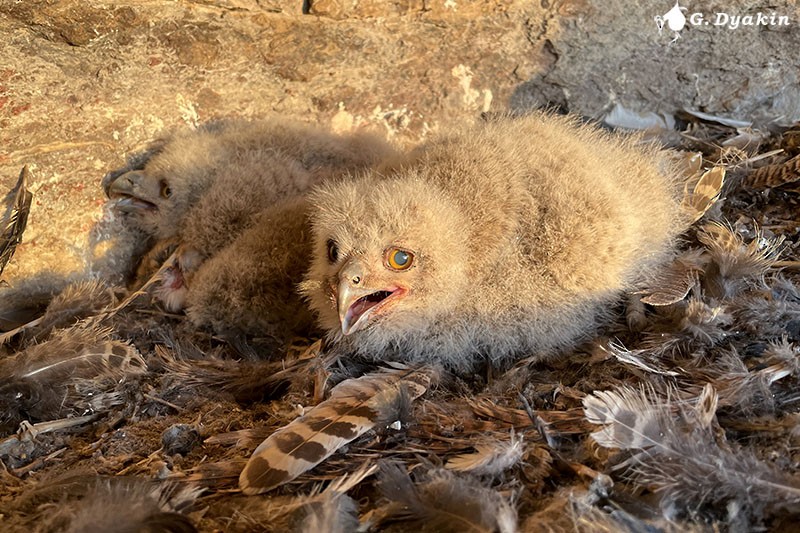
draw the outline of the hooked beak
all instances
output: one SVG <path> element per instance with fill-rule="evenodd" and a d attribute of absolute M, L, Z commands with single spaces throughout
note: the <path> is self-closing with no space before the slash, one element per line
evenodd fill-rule
<path fill-rule="evenodd" d="M 377 290 L 365 286 L 364 270 L 358 262 L 351 260 L 342 269 L 339 274 L 339 282 L 337 294 L 337 302 L 342 334 L 347 335 L 364 329 L 372 322 L 373 318 L 381 312 L 389 302 L 406 293 L 405 289 L 395 286 Z"/>
<path fill-rule="evenodd" d="M 132 171 L 118 175 L 110 174 L 104 177 L 102 184 L 105 192 L 109 199 L 116 200 L 116 207 L 122 211 L 131 212 L 146 210 L 157 210 L 157 205 L 147 198 L 158 198 L 159 190 L 152 190 L 157 184 L 145 174 L 138 171 Z"/>

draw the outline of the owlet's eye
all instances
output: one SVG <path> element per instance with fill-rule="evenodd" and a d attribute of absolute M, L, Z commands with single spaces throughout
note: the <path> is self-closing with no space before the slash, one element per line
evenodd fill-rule
<path fill-rule="evenodd" d="M 414 258 L 414 256 L 411 252 L 399 249 L 400 248 L 390 248 L 387 253 L 387 259 L 386 257 L 387 264 L 391 269 L 401 271 L 406 270 L 412 266 Z"/>
<path fill-rule="evenodd" d="M 166 180 L 161 180 L 160 183 L 160 194 L 162 198 L 169 198 L 172 194 L 171 188 L 170 188 Z"/>
<path fill-rule="evenodd" d="M 333 239 L 329 239 L 326 244 L 327 244 L 327 253 L 328 259 L 330 263 L 335 263 L 338 259 L 338 248 L 337 243 Z"/>

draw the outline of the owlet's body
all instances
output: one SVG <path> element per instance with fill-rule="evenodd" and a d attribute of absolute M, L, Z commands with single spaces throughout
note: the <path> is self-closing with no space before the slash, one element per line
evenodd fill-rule
<path fill-rule="evenodd" d="M 526 355 L 550 356 L 562 352 L 591 337 L 626 289 L 630 289 L 647 271 L 668 259 L 676 235 L 684 228 L 684 217 L 679 204 L 680 193 L 666 154 L 561 117 L 535 114 L 523 118 L 498 120 L 429 141 L 398 164 L 343 181 L 323 184 L 311 194 L 313 239 L 312 263 L 301 289 L 329 337 L 345 349 L 368 358 L 437 362 L 457 371 L 468 371 L 484 360 L 500 367 Z"/>

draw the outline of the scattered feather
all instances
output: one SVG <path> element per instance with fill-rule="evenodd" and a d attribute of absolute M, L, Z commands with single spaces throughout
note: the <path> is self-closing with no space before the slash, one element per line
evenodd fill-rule
<path fill-rule="evenodd" d="M 649 373 L 672 377 L 680 375 L 676 372 L 665 368 L 661 362 L 651 356 L 649 352 L 645 350 L 629 350 L 619 343 L 610 342 L 607 348 L 601 346 L 601 348 L 623 364 L 630 365 L 643 370 Z"/>
<path fill-rule="evenodd" d="M 689 401 L 674 401 L 658 399 L 652 389 L 620 387 L 614 391 L 599 391 L 583 399 L 586 416 L 591 423 L 604 426 L 590 436 L 603 447 L 630 451 L 632 455 L 617 466 L 634 485 L 652 490 L 660 495 L 662 511 L 668 519 L 676 519 L 737 506 L 755 519 L 772 514 L 779 510 L 796 507 L 800 502 L 800 480 L 788 477 L 759 460 L 748 449 L 739 449 L 721 439 L 714 430 L 717 395 L 712 386 L 706 385 L 699 398 Z"/>
<path fill-rule="evenodd" d="M 77 475 L 64 477 L 53 482 L 43 481 L 46 490 L 37 493 L 38 508 L 30 514 L 30 527 L 36 531 L 65 531 L 71 533 L 85 533 L 105 531 L 124 533 L 154 532 L 191 533 L 198 531 L 187 514 L 202 491 L 194 486 L 169 482 L 157 482 L 136 478 Z M 32 501 L 25 502 L 30 507 Z"/>
<path fill-rule="evenodd" d="M 673 115 L 668 113 L 638 112 L 626 108 L 618 102 L 611 111 L 607 113 L 603 120 L 607 125 L 616 128 L 621 128 L 635 130 L 659 129 L 672 130 L 675 128 L 675 119 Z"/>
<path fill-rule="evenodd" d="M 719 124 L 732 128 L 748 128 L 752 126 L 752 122 L 728 118 L 688 109 L 683 108 L 683 111 L 694 117 L 698 118 L 702 120 Z"/>
<path fill-rule="evenodd" d="M 781 276 L 777 276 L 769 282 L 769 291 L 751 291 L 735 299 L 731 304 L 731 309 L 734 316 L 741 329 L 755 338 L 781 338 L 785 336 L 796 342 L 800 342 L 800 294 L 796 286 L 789 280 Z"/>
<path fill-rule="evenodd" d="M 689 293 L 699 282 L 699 276 L 703 271 L 703 262 L 699 250 L 690 250 L 678 257 L 666 268 L 660 271 L 657 278 L 652 280 L 647 288 L 638 293 L 645 295 L 640 299 L 644 303 L 655 306 L 662 306 L 671 305 L 685 299 Z"/>
<path fill-rule="evenodd" d="M 306 515 L 297 530 L 301 532 L 314 533 L 322 531 L 333 533 L 347 533 L 358 530 L 359 522 L 356 503 L 346 493 L 376 471 L 378 467 L 367 462 L 352 474 L 343 476 L 332 481 L 324 491 L 315 490 L 304 505 Z"/>
<path fill-rule="evenodd" d="M 525 449 L 521 435 L 516 435 L 512 432 L 509 440 L 505 441 L 497 439 L 486 440 L 481 443 L 475 444 L 475 453 L 457 455 L 450 459 L 444 467 L 448 469 L 459 472 L 469 472 L 478 475 L 496 476 L 516 465 L 522 457 Z"/>
<path fill-rule="evenodd" d="M 770 388 L 771 382 L 775 381 L 771 371 L 750 371 L 736 351 L 732 349 L 727 351 L 719 351 L 713 362 L 701 362 L 698 368 L 691 369 L 691 373 L 694 379 L 705 380 L 713 386 L 717 392 L 719 405 L 748 416 L 760 411 L 771 410 L 774 404 Z"/>
<path fill-rule="evenodd" d="M 781 340 L 770 342 L 764 354 L 766 360 L 766 364 L 771 364 L 770 368 L 774 368 L 774 378 L 770 383 L 789 375 L 800 376 L 800 346 L 790 342 L 784 337 Z"/>
<path fill-rule="evenodd" d="M 0 288 L 0 331 L 7 332 L 0 335 L 0 345 L 4 344 L 22 331 L 39 323 L 48 306 L 73 280 L 69 277 L 52 273 L 45 272 L 15 282 L 12 286 Z M 29 324 L 34 320 L 35 324 Z"/>
<path fill-rule="evenodd" d="M 330 398 L 316 406 L 307 413 L 274 433 L 255 450 L 240 477 L 240 487 L 244 493 L 252 495 L 268 491 L 293 479 L 320 463 L 341 447 L 380 424 L 388 425 L 398 419 L 400 406 L 406 396 L 415 399 L 422 395 L 430 385 L 433 376 L 430 368 L 414 369 L 400 368 L 380 371 L 355 379 L 346 380 L 332 389 Z"/>
<path fill-rule="evenodd" d="M 74 282 L 66 286 L 49 304 L 44 314 L 36 324 L 26 329 L 27 338 L 35 337 L 39 339 L 45 339 L 54 329 L 71 327 L 81 320 L 97 314 L 116 303 L 116 295 L 113 289 L 100 279 L 93 279 Z"/>
<path fill-rule="evenodd" d="M 265 401 L 276 397 L 287 390 L 290 380 L 296 376 L 299 364 L 286 366 L 282 361 L 239 361 L 222 359 L 209 356 L 204 359 L 181 359 L 176 354 L 158 344 L 155 349 L 160 362 L 167 370 L 172 379 L 182 387 L 205 387 L 231 394 L 238 403 L 251 403 L 255 401 Z"/>
<path fill-rule="evenodd" d="M 21 241 L 26 226 L 32 200 L 32 194 L 27 189 L 28 170 L 26 165 L 21 171 L 17 183 L 6 196 L 3 202 L 3 212 L 0 218 L 0 275 L 14 254 L 16 248 Z"/>
<path fill-rule="evenodd" d="M 134 347 L 126 343 L 110 339 L 110 331 L 106 329 L 75 328 L 61 332 L 49 341 L 35 345 L 13 356 L 0 360 L 0 404 L 5 406 L 0 415 L 0 427 L 5 432 L 13 431 L 15 426 L 22 420 L 42 421 L 60 418 L 66 414 L 82 415 L 106 408 L 119 400 L 112 394 L 101 394 L 112 392 L 116 383 L 127 375 L 143 373 L 146 369 L 145 361 Z"/>
<path fill-rule="evenodd" d="M 742 150 L 746 150 L 750 153 L 756 152 L 762 143 L 770 136 L 769 132 L 747 127 L 736 129 L 737 135 L 727 139 L 720 144 L 724 147 L 734 147 Z"/>
<path fill-rule="evenodd" d="M 752 278 L 762 279 L 768 269 L 770 269 L 783 251 L 783 237 L 768 239 L 757 232 L 755 238 L 746 244 L 740 235 L 727 225 L 719 223 L 710 223 L 703 226 L 698 233 L 698 238 L 707 248 L 713 263 L 705 270 L 704 287 L 710 296 L 718 298 L 730 298 L 742 290 L 742 281 Z"/>
<path fill-rule="evenodd" d="M 765 166 L 752 171 L 742 182 L 743 187 L 755 189 L 772 188 L 779 187 L 797 182 L 800 178 L 800 155 L 783 162 L 783 163 Z"/>
<path fill-rule="evenodd" d="M 426 475 L 426 479 L 419 483 L 414 483 L 403 466 L 390 462 L 383 462 L 380 467 L 379 486 L 382 493 L 390 502 L 381 512 L 383 521 L 402 521 L 409 530 L 424 532 L 459 532 L 487 533 L 491 532 L 510 533 L 517 531 L 517 516 L 513 504 L 505 497 L 470 477 L 459 477 L 445 469 L 436 469 Z"/>
<path fill-rule="evenodd" d="M 232 531 L 248 531 L 261 530 L 276 531 L 349 533 L 358 530 L 359 524 L 356 502 L 345 493 L 356 487 L 377 470 L 377 466 L 367 461 L 355 471 L 332 480 L 323 491 L 321 484 L 308 493 L 290 497 L 278 496 L 271 498 L 249 498 L 242 500 L 236 511 Z"/>
<path fill-rule="evenodd" d="M 692 298 L 688 302 L 685 313 L 680 322 L 680 330 L 691 335 L 694 339 L 698 339 L 706 342 L 710 345 L 716 344 L 727 336 L 727 332 L 726 327 L 732 323 L 732 318 L 723 307 L 709 305 L 699 298 Z"/>
<path fill-rule="evenodd" d="M 691 192 L 686 191 L 682 204 L 683 208 L 690 214 L 690 222 L 695 222 L 704 216 L 717 201 L 722 191 L 725 181 L 725 177 L 726 171 L 724 167 L 718 166 L 710 169 L 701 175 L 694 186 Z"/>

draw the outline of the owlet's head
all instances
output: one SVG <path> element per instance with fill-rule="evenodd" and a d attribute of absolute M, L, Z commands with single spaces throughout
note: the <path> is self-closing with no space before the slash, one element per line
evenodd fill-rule
<path fill-rule="evenodd" d="M 379 179 L 365 177 L 324 185 L 311 195 L 311 216 L 313 231 L 312 265 L 300 289 L 318 315 L 321 326 L 334 336 L 360 334 L 400 334 L 453 309 L 465 295 L 470 252 L 463 215 L 444 195 L 407 171 L 403 175 Z"/>
<path fill-rule="evenodd" d="M 210 125 L 195 131 L 184 132 L 158 144 L 134 164 L 108 174 L 103 178 L 102 186 L 114 209 L 127 217 L 132 226 L 159 239 L 167 239 L 175 236 L 187 212 L 211 183 L 218 172 L 219 161 L 223 160 L 229 147 L 217 141 L 217 129 Z"/>

